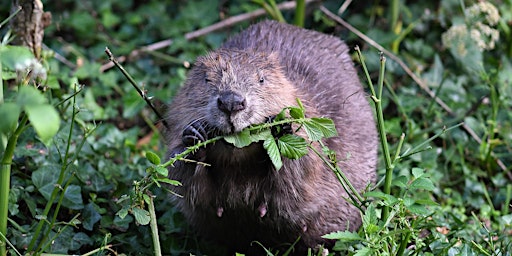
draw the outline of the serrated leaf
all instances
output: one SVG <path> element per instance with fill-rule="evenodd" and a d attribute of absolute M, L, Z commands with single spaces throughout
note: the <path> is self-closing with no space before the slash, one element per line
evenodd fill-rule
<path fill-rule="evenodd" d="M 322 238 L 328 239 L 332 239 L 339 240 L 343 242 L 359 241 L 363 239 L 355 232 L 343 231 L 339 231 L 337 232 L 333 232 L 329 234 L 323 235 Z"/>
<path fill-rule="evenodd" d="M 411 212 L 417 215 L 425 216 L 430 214 L 430 212 L 426 207 L 426 206 L 418 204 L 414 204 L 407 207 L 407 209 Z"/>
<path fill-rule="evenodd" d="M 250 132 L 247 128 L 241 131 L 241 132 L 225 136 L 224 135 L 224 140 L 229 143 L 232 144 L 236 147 L 241 148 L 245 147 L 251 144 L 252 142 L 250 134 Z"/>
<path fill-rule="evenodd" d="M 297 159 L 307 154 L 308 152 L 307 143 L 305 139 L 296 135 L 288 134 L 286 134 L 278 139 L 277 144 L 281 155 L 288 158 L 293 159 Z"/>
<path fill-rule="evenodd" d="M 397 177 L 392 180 L 392 185 L 395 186 L 402 188 L 406 188 L 407 186 L 408 181 L 407 177 L 402 175 L 402 176 Z"/>
<path fill-rule="evenodd" d="M 51 140 L 58 131 L 60 123 L 60 119 L 59 115 L 53 106 L 47 104 L 41 105 L 29 105 L 25 106 L 25 110 L 31 123 L 34 128 L 40 139 L 44 144 L 48 146 Z"/>
<path fill-rule="evenodd" d="M 421 168 L 414 167 L 412 170 L 412 173 L 414 178 L 418 178 L 422 176 L 424 174 L 424 170 Z"/>
<path fill-rule="evenodd" d="M 338 135 L 333 120 L 328 118 L 319 118 L 315 117 L 310 119 L 315 122 L 316 125 L 319 129 L 323 135 L 324 139 L 325 138 L 333 137 Z"/>
<path fill-rule="evenodd" d="M 374 255 L 374 250 L 370 248 L 366 247 L 364 247 L 360 249 L 356 251 L 357 252 L 353 255 L 356 256 L 361 256 Z"/>
<path fill-rule="evenodd" d="M 290 107 L 289 109 L 289 113 L 292 118 L 296 119 L 300 119 L 305 117 L 304 111 L 300 108 L 296 107 Z"/>
<path fill-rule="evenodd" d="M 116 213 L 116 215 L 120 217 L 122 219 L 123 219 L 127 216 L 129 212 L 128 213 L 128 209 L 123 207 L 123 208 Z"/>
<path fill-rule="evenodd" d="M 268 155 L 272 162 L 276 170 L 276 171 L 280 169 L 281 169 L 282 165 L 283 165 L 280 153 L 277 145 L 273 137 L 270 138 L 268 138 L 264 141 L 263 146 L 266 150 Z"/>
<path fill-rule="evenodd" d="M 373 197 L 381 199 L 385 205 L 390 206 L 391 206 L 397 203 L 398 201 L 398 199 L 392 195 L 386 194 L 380 191 L 369 191 L 364 194 L 365 197 Z"/>
<path fill-rule="evenodd" d="M 0 117 L 2 117 L 2 121 L 0 123 L 0 133 L 7 134 L 14 131 L 16 128 L 19 116 L 21 111 L 20 107 L 17 104 L 13 103 L 7 102 L 0 105 Z"/>
<path fill-rule="evenodd" d="M 429 191 L 433 191 L 435 188 L 435 187 L 430 179 L 422 177 L 415 179 L 410 185 L 410 187 L 409 187 L 411 190 L 422 189 Z"/>
<path fill-rule="evenodd" d="M 321 131 L 314 122 L 308 121 L 303 123 L 303 128 L 304 128 L 309 139 L 309 140 L 313 141 L 317 141 L 321 140 L 323 136 Z"/>
<path fill-rule="evenodd" d="M 161 163 L 161 161 L 159 157 L 159 156 L 154 153 L 150 151 L 146 151 L 146 157 L 152 164 L 157 165 Z"/>
<path fill-rule="evenodd" d="M 140 208 L 139 208 L 136 207 L 132 208 L 132 213 L 135 218 L 136 222 L 140 224 L 141 225 L 145 225 L 149 224 L 150 220 L 150 216 L 149 212 L 145 210 Z"/>

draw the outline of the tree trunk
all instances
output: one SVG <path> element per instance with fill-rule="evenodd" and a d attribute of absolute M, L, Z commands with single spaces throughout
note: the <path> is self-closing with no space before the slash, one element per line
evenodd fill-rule
<path fill-rule="evenodd" d="M 41 0 L 13 0 L 12 3 L 11 14 L 21 8 L 21 11 L 10 21 L 10 27 L 16 36 L 13 42 L 14 44 L 27 46 L 34 54 L 37 59 L 39 59 L 41 54 L 42 42 L 44 34 L 44 28 L 50 24 L 51 20 L 51 13 L 43 11 L 43 5 Z"/>

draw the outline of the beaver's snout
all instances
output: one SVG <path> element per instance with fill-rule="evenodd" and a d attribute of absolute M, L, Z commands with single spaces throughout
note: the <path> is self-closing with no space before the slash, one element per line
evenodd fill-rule
<path fill-rule="evenodd" d="M 240 111 L 245 109 L 247 104 L 245 98 L 239 94 L 235 92 L 231 91 L 225 91 L 220 94 L 220 95 L 217 100 L 217 104 L 219 109 L 223 112 L 227 114 L 229 114 Z"/>

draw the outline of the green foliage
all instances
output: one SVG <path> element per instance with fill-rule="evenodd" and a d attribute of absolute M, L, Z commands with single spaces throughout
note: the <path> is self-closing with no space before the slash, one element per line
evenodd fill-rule
<path fill-rule="evenodd" d="M 292 159 L 297 159 L 307 154 L 311 141 L 318 141 L 323 138 L 328 138 L 338 135 L 332 120 L 327 118 L 320 118 L 316 117 L 310 118 L 305 117 L 305 110 L 299 98 L 297 99 L 298 107 L 288 107 L 284 109 L 278 114 L 272 123 L 258 125 L 247 128 L 238 133 L 230 135 L 224 136 L 224 140 L 239 148 L 245 147 L 255 142 L 263 141 L 263 146 L 277 171 L 282 167 L 282 161 L 281 156 Z M 286 124 L 290 125 L 295 122 L 299 127 L 295 132 L 304 129 L 310 143 L 300 136 L 293 134 L 286 134 L 275 139 L 270 128 L 283 129 L 279 126 Z"/>

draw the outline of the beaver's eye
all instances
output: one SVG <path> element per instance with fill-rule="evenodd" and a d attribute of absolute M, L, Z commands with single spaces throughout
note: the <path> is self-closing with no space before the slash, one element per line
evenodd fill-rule
<path fill-rule="evenodd" d="M 264 83 L 264 78 L 262 77 L 259 78 L 259 83 L 262 84 Z"/>
<path fill-rule="evenodd" d="M 207 83 L 207 84 L 212 82 L 209 78 L 205 78 L 205 83 Z"/>

